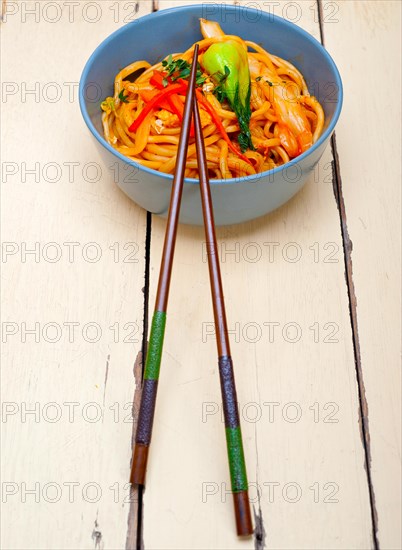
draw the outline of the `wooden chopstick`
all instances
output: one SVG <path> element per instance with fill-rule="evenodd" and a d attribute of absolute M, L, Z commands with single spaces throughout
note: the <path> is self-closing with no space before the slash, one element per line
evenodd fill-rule
<path fill-rule="evenodd" d="M 205 231 L 208 248 L 208 261 L 218 349 L 220 378 L 224 411 L 227 444 L 231 483 L 234 500 L 237 534 L 241 536 L 251 535 L 253 531 L 248 493 L 248 487 L 234 377 L 227 327 L 226 315 L 217 249 L 213 211 L 208 175 L 207 164 L 198 105 L 195 95 L 195 90 L 198 54 L 198 46 L 196 44 L 190 78 L 190 84 L 187 92 L 168 217 L 155 306 L 145 366 L 144 378 L 131 472 L 130 482 L 144 485 L 155 410 L 158 382 L 166 320 L 166 315 L 171 275 L 183 187 L 191 119 L 194 110 L 194 116 L 197 154 L 200 177 L 200 185 Z"/>
<path fill-rule="evenodd" d="M 225 422 L 225 427 L 231 482 L 234 502 L 237 532 L 238 536 L 250 536 L 253 532 L 253 528 L 248 493 L 248 485 L 237 401 L 236 391 L 229 339 L 217 244 L 212 200 L 208 174 L 206 154 L 197 100 L 195 96 L 194 101 L 194 122 L 200 186 L 205 232 L 211 290 L 217 339 L 218 357 L 221 388 Z"/>
<path fill-rule="evenodd" d="M 189 86 L 187 91 L 182 124 L 169 210 L 156 299 L 146 360 L 140 408 L 137 427 L 134 452 L 131 471 L 130 482 L 144 485 L 145 479 L 149 448 L 151 439 L 157 392 L 166 320 L 166 315 L 172 268 L 183 187 L 189 137 L 195 92 L 198 52 L 198 45 L 195 46 L 194 55 Z"/>

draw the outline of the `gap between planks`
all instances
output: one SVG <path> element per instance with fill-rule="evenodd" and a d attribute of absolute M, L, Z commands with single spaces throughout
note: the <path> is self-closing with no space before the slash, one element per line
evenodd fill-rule
<path fill-rule="evenodd" d="M 134 394 L 132 415 L 134 420 L 133 425 L 131 446 L 134 451 L 137 420 L 142 391 L 142 385 L 144 373 L 144 368 L 148 342 L 147 340 L 148 328 L 149 293 L 150 273 L 150 256 L 152 221 L 152 214 L 147 211 L 146 222 L 146 232 L 144 252 L 145 262 L 143 296 L 143 308 L 142 341 L 141 350 L 136 359 L 134 366 L 135 389 Z M 130 504 L 127 522 L 126 550 L 144 550 L 143 535 L 143 498 L 144 488 L 140 486 L 130 488 Z"/>
<path fill-rule="evenodd" d="M 343 194 L 340 164 L 336 141 L 335 131 L 331 138 L 331 148 L 333 159 L 332 164 L 333 168 L 332 179 L 335 200 L 338 208 L 344 255 L 345 275 L 348 293 L 349 311 L 352 334 L 359 404 L 359 417 L 361 432 L 361 437 L 365 458 L 365 464 L 370 504 L 372 527 L 372 537 L 375 550 L 379 550 L 378 529 L 378 518 L 371 472 L 371 456 L 368 405 L 365 389 L 361 357 L 357 316 L 357 301 L 353 276 L 353 265 L 351 256 L 353 245 L 348 232 L 346 210 Z M 318 17 L 321 43 L 325 48 L 324 18 L 323 13 L 323 0 L 316 0 L 317 4 Z"/>
<path fill-rule="evenodd" d="M 133 406 L 133 417 L 137 419 L 137 412 L 135 406 L 139 410 L 147 349 L 148 341 L 147 339 L 149 318 L 148 314 L 149 306 L 150 261 L 150 255 L 152 224 L 152 213 L 147 212 L 146 222 L 145 257 L 144 285 L 143 290 L 144 295 L 141 358 L 141 380 L 135 376 L 136 389 Z M 143 531 L 144 487 L 140 486 L 130 489 L 130 502 L 129 515 L 127 523 L 126 550 L 144 550 Z M 159 11 L 159 0 L 152 0 L 152 13 Z M 137 423 L 134 421 L 132 435 L 132 451 L 134 450 L 136 429 Z M 137 507 L 131 505 L 135 497 L 137 497 Z M 136 521 L 133 520 L 136 514 Z"/>

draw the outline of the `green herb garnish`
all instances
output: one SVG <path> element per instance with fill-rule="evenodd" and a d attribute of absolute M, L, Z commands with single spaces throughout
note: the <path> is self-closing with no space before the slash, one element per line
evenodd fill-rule
<path fill-rule="evenodd" d="M 273 86 L 272 82 L 268 81 L 269 80 L 264 80 L 264 83 L 266 83 L 271 87 Z M 257 82 L 258 82 L 262 80 L 263 78 L 263 76 L 259 76 L 255 79 L 256 81 Z"/>
<path fill-rule="evenodd" d="M 128 99 L 128 95 L 126 96 L 125 97 L 124 93 L 125 89 L 121 90 L 118 96 L 120 100 L 124 103 L 129 103 Z"/>
<path fill-rule="evenodd" d="M 167 77 L 165 80 L 168 84 L 167 78 L 169 78 L 174 82 L 180 78 L 184 79 L 188 79 L 190 75 L 191 71 L 191 65 L 186 61 L 182 59 L 173 60 L 172 54 L 170 54 L 167 60 L 162 61 L 162 65 L 167 73 Z M 202 86 L 206 79 L 203 75 L 199 63 L 197 67 L 196 82 L 197 86 Z M 164 82 L 164 86 L 168 85 Z"/>
<path fill-rule="evenodd" d="M 205 83 L 206 79 L 207 78 L 203 76 L 201 69 L 198 69 L 197 71 L 196 80 L 196 84 L 197 86 L 201 86 Z"/>

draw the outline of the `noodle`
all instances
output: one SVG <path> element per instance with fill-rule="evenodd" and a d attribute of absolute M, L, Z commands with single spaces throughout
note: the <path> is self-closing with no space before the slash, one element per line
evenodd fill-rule
<path fill-rule="evenodd" d="M 316 98 L 310 95 L 303 75 L 289 62 L 271 54 L 255 43 L 236 36 L 226 35 L 221 30 L 212 37 L 203 33 L 205 38 L 199 41 L 199 59 L 202 81 L 197 90 L 210 179 L 225 179 L 255 174 L 283 165 L 309 148 L 321 135 L 324 125 L 324 111 Z M 114 96 L 107 98 L 102 104 L 102 121 L 105 140 L 121 153 L 141 165 L 168 174 L 174 174 L 181 124 L 180 115 L 184 105 L 185 93 L 181 87 L 184 77 L 176 81 L 177 92 L 169 98 L 154 104 L 164 87 L 174 87 L 174 79 L 167 80 L 167 60 L 151 66 L 147 61 L 137 61 L 124 68 L 117 74 L 114 84 Z M 234 40 L 247 51 L 251 85 L 249 96 L 251 114 L 249 118 L 250 146 L 241 152 L 239 144 L 241 127 L 236 114 L 225 99 L 221 102 L 216 91 L 216 82 L 205 70 L 202 57 L 211 45 Z M 198 169 L 194 133 L 189 140 L 185 176 L 198 178 Z M 168 59 L 180 67 L 192 62 L 195 44 L 185 52 L 172 54 Z M 126 79 L 140 70 L 144 71 L 133 82 Z M 164 79 L 162 87 L 155 84 L 155 74 Z M 135 131 L 129 129 L 139 119 Z M 201 27 L 208 22 L 201 20 Z"/>

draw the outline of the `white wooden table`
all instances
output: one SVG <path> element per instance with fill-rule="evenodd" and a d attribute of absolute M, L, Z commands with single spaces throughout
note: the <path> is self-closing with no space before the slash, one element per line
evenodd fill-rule
<path fill-rule="evenodd" d="M 2 109 L 2 453 L 2 549 L 264 549 L 401 549 L 400 437 L 401 433 L 399 340 L 400 330 L 400 3 L 396 1 L 340 1 L 256 2 L 261 8 L 294 21 L 325 44 L 338 66 L 344 81 L 345 101 L 336 136 L 304 190 L 278 211 L 254 222 L 218 231 L 250 486 L 256 525 L 255 539 L 236 539 L 224 440 L 208 274 L 201 228 L 179 227 L 162 370 L 146 493 L 129 492 L 128 482 L 135 420 L 141 389 L 141 353 L 155 296 L 165 222 L 143 211 L 120 192 L 100 160 L 79 113 L 77 85 L 85 61 L 101 40 L 133 17 L 191 2 L 175 1 L 3 1 L 1 31 Z"/>

